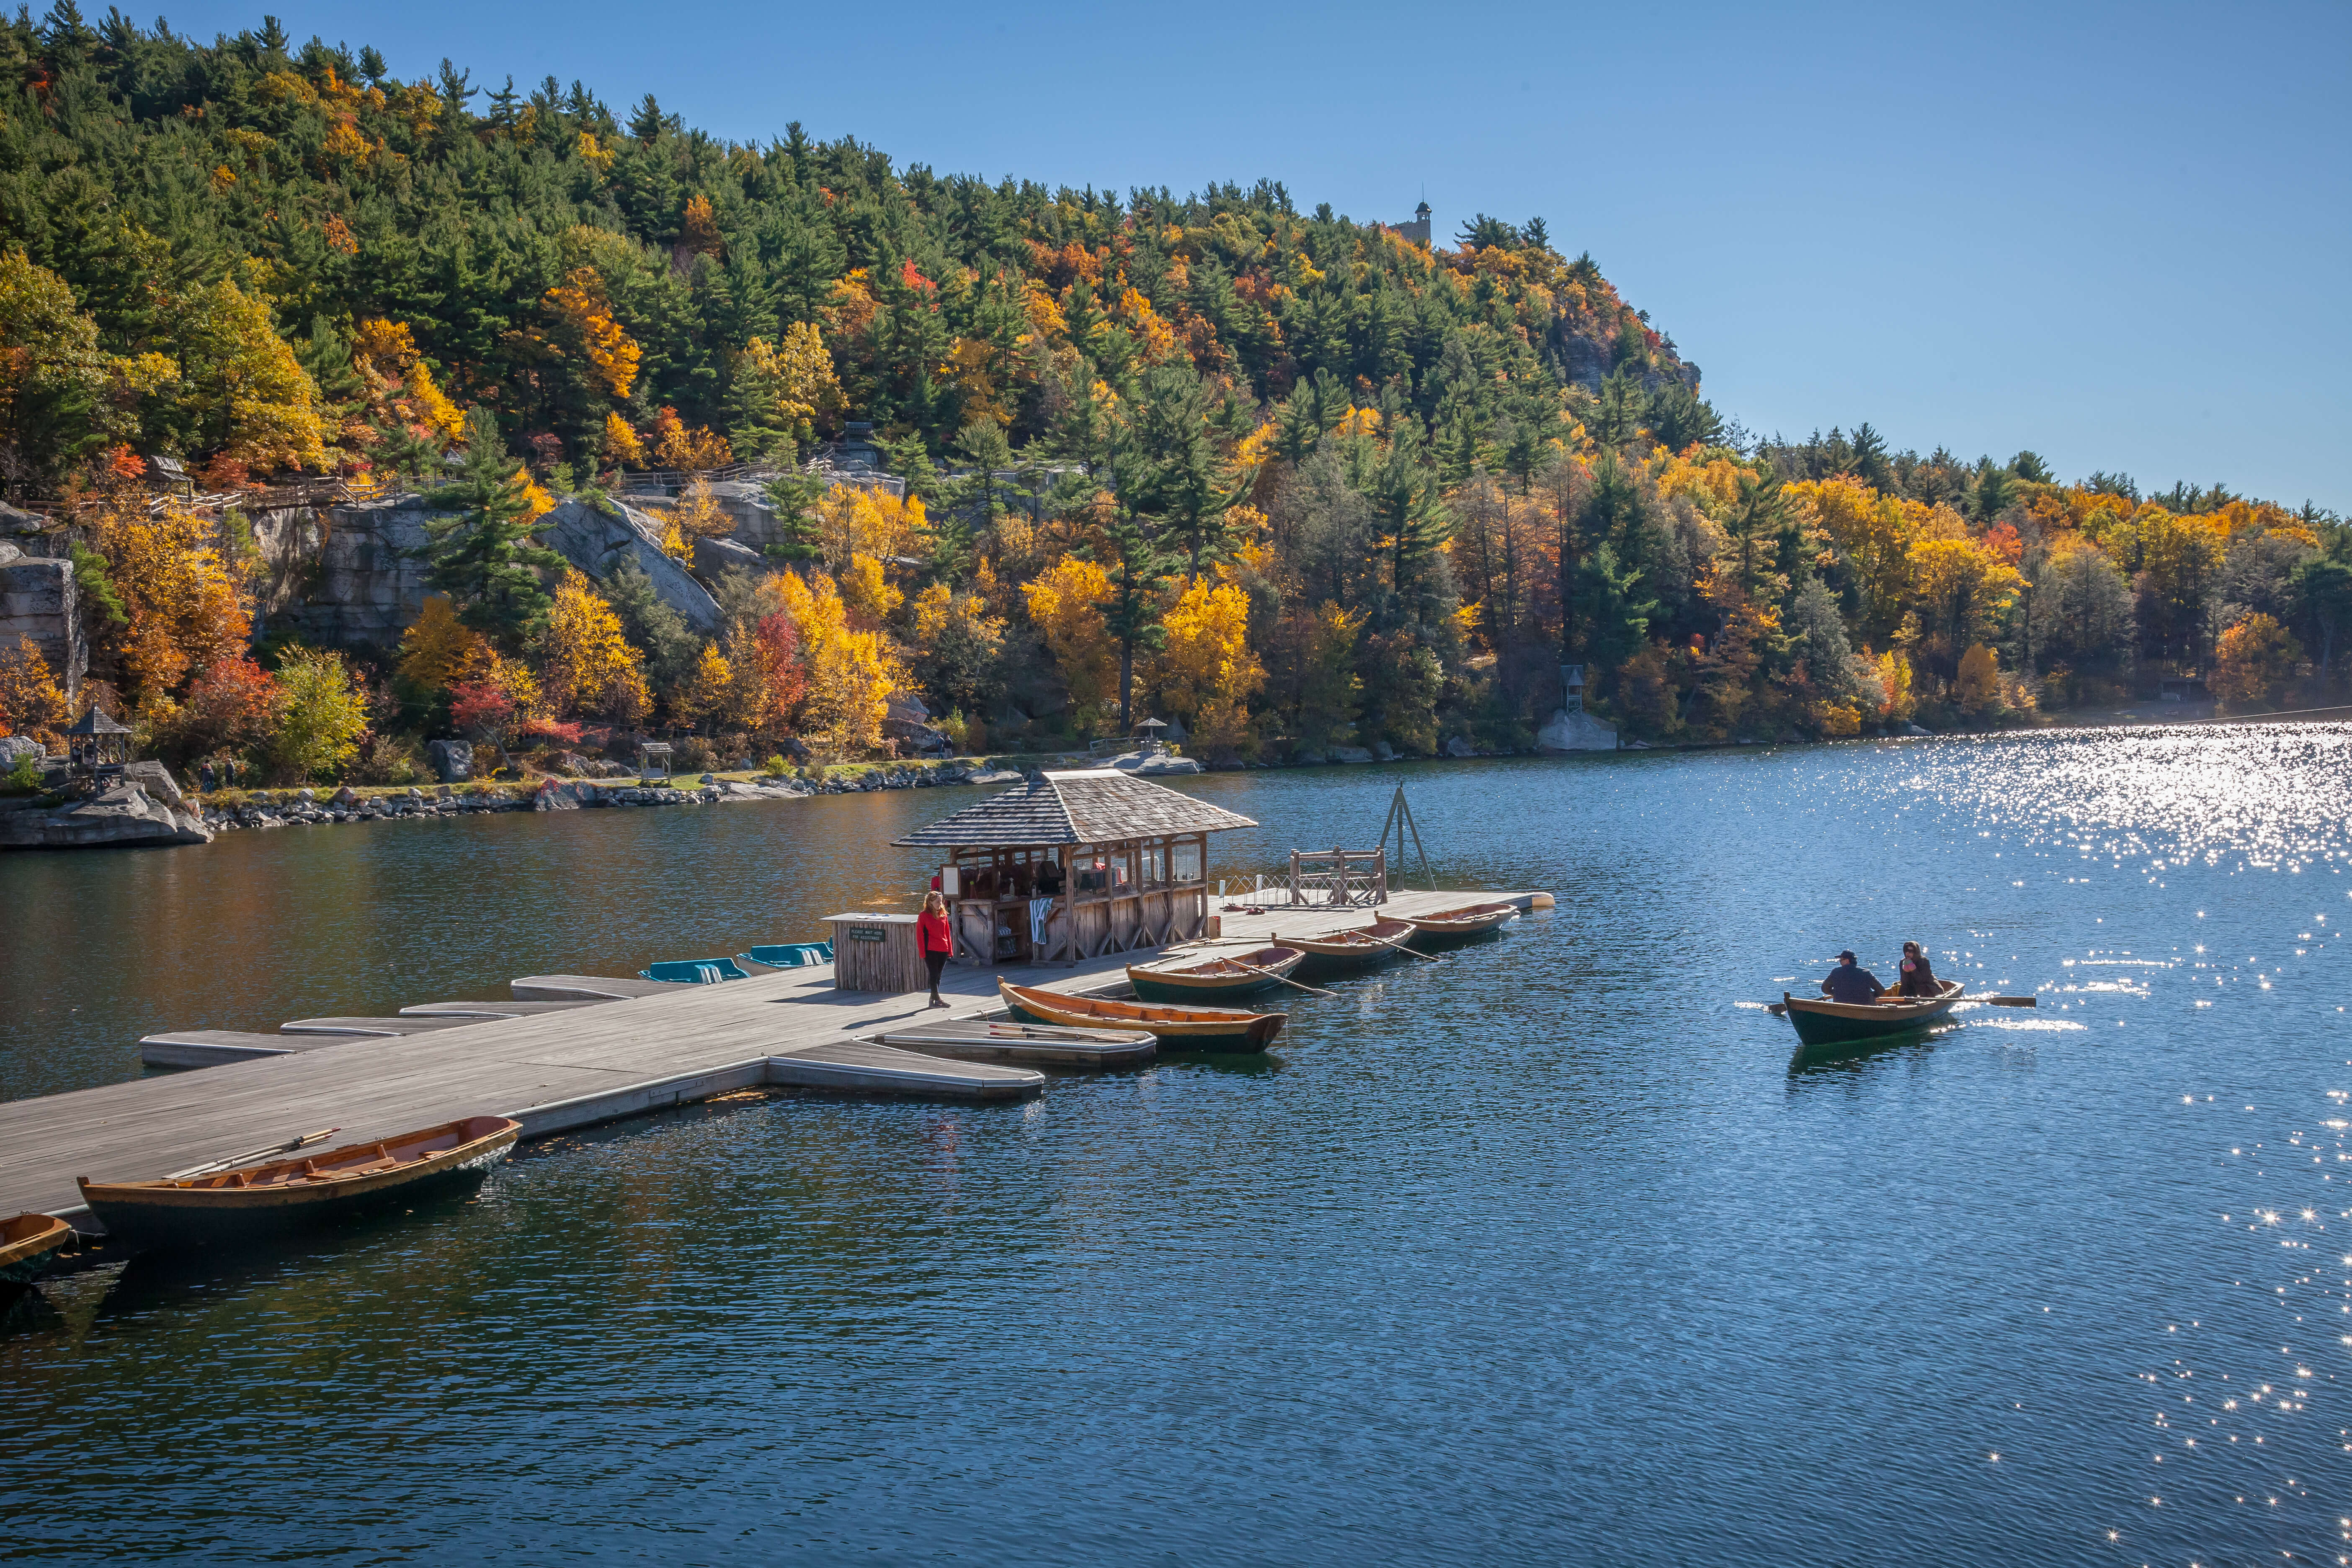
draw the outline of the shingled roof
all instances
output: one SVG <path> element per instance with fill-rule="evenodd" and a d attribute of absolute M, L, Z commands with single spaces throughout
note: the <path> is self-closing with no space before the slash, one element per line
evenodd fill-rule
<path fill-rule="evenodd" d="M 1221 831 L 1258 826 L 1251 819 L 1115 769 L 1049 772 L 1009 791 L 939 820 L 893 843 L 903 847 L 1002 847 L 1101 843 L 1163 836 Z"/>

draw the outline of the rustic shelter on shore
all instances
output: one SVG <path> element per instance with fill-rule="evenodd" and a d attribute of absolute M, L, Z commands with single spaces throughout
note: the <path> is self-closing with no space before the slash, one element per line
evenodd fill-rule
<path fill-rule="evenodd" d="M 1109 952 L 1157 946 L 1201 936 L 1208 919 L 1207 845 L 1209 834 L 1255 826 L 1254 820 L 1118 770 L 1043 772 L 1018 786 L 893 842 L 899 847 L 941 849 L 940 887 L 951 909 L 957 961 L 982 968 L 1006 963 L 1079 961 Z"/>

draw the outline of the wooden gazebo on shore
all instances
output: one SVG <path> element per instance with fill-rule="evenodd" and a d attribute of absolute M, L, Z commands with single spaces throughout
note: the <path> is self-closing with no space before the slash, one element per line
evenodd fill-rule
<path fill-rule="evenodd" d="M 1024 963 L 1066 962 L 1182 941 L 1202 935 L 1208 916 L 1207 840 L 1212 833 L 1257 826 L 1251 819 L 1115 769 L 1049 772 L 893 842 L 899 847 L 940 849 L 940 884 L 953 914 L 957 961 L 980 967 Z"/>

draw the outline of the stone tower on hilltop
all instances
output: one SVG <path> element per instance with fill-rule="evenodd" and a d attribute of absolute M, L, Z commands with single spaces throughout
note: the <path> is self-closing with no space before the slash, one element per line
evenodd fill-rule
<path fill-rule="evenodd" d="M 1414 218 L 1411 221 L 1398 223 L 1391 226 L 1403 238 L 1425 246 L 1430 245 L 1432 209 L 1424 199 L 1416 206 Z"/>

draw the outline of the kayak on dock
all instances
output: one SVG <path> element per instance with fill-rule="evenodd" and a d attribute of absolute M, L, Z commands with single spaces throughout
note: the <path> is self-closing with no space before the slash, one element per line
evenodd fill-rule
<path fill-rule="evenodd" d="M 64 1220 L 45 1214 L 26 1213 L 0 1223 L 0 1294 L 8 1294 L 33 1282 L 54 1261 L 59 1250 L 75 1234 L 72 1226 Z"/>
<path fill-rule="evenodd" d="M 1456 908 L 1427 915 L 1405 917 L 1423 947 L 1454 945 L 1485 937 L 1518 914 L 1516 905 L 1505 902 L 1492 902 Z"/>
<path fill-rule="evenodd" d="M 1880 1001 L 1870 1003 L 1837 1003 L 1823 997 L 1801 998 L 1784 992 L 1783 1007 L 1801 1043 L 1808 1047 L 1843 1044 L 1902 1033 L 1943 1019 L 1961 998 L 1962 984 L 1946 980 L 1938 995 L 1930 997 L 1901 997 L 1890 992 Z"/>
<path fill-rule="evenodd" d="M 1149 964 L 1127 966 L 1126 974 L 1139 999 L 1150 1002 L 1214 1005 L 1274 988 L 1299 966 L 1305 954 L 1292 946 L 1264 947 L 1202 961 L 1196 953 Z"/>
<path fill-rule="evenodd" d="M 684 984 L 715 984 L 749 978 L 749 974 L 730 955 L 710 959 L 654 963 L 640 972 L 640 978 L 648 981 Z"/>
<path fill-rule="evenodd" d="M 183 1177 L 121 1183 L 100 1183 L 77 1178 L 84 1199 L 110 1234 L 133 1249 L 202 1246 L 338 1220 L 384 1201 L 408 1201 L 434 1185 L 485 1173 L 512 1149 L 522 1125 L 508 1118 L 481 1115 L 329 1152 Z"/>
<path fill-rule="evenodd" d="M 1374 968 L 1398 957 L 1416 933 L 1414 926 L 1405 920 L 1381 918 L 1370 925 L 1308 939 L 1276 934 L 1275 942 L 1300 951 L 1305 955 L 1297 975 L 1305 979 L 1329 978 Z"/>
<path fill-rule="evenodd" d="M 1140 1004 L 1076 995 L 1014 984 L 999 977 L 1000 994 L 1015 1017 L 1034 1023 L 1076 1028 L 1135 1028 L 1152 1033 L 1165 1048 L 1259 1052 L 1278 1036 L 1286 1022 L 1286 1013 L 1254 1014 L 1240 1010 Z"/>

